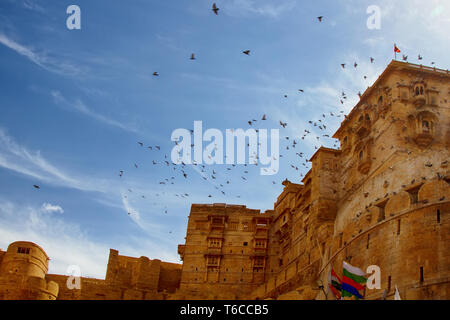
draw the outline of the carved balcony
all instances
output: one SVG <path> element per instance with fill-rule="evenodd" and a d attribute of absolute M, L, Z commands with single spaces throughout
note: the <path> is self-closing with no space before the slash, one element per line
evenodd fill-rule
<path fill-rule="evenodd" d="M 413 104 L 417 107 L 421 107 L 426 104 L 426 99 L 425 95 L 422 94 L 418 94 L 413 97 Z"/>

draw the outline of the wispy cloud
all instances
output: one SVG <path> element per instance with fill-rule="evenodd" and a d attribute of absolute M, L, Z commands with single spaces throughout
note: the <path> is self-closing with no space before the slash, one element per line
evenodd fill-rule
<path fill-rule="evenodd" d="M 66 61 L 61 60 L 49 57 L 49 56 L 43 53 L 38 52 L 32 48 L 21 44 L 1 33 L 0 34 L 0 43 L 19 54 L 25 57 L 32 62 L 42 68 L 50 72 L 55 73 L 60 75 L 71 76 L 80 76 L 83 72 L 80 67 L 78 67 Z"/>
<path fill-rule="evenodd" d="M 60 213 L 60 214 L 64 213 L 64 211 L 62 207 L 58 205 L 53 205 L 49 203 L 44 203 L 41 208 L 41 209 L 43 212 L 54 213 Z"/>
<path fill-rule="evenodd" d="M 0 130 L 0 165 L 4 167 L 18 172 L 27 175 L 44 180 L 58 180 L 73 185 L 79 184 L 76 180 L 70 177 L 48 162 L 42 157 L 39 151 L 33 152 L 30 151 L 16 143 L 13 138 L 8 135 L 1 127 Z"/>
<path fill-rule="evenodd" d="M 63 106 L 68 107 L 96 120 L 105 124 L 119 128 L 123 130 L 135 133 L 140 133 L 133 125 L 124 124 L 114 119 L 110 118 L 95 111 L 90 108 L 82 101 L 78 99 L 73 102 L 68 101 L 59 91 L 53 90 L 55 91 L 51 91 L 51 95 L 53 98 L 55 103 Z"/>
<path fill-rule="evenodd" d="M 85 276 L 104 278 L 106 271 L 106 267 L 109 250 L 109 246 L 91 241 L 86 233 L 81 230 L 79 225 L 65 221 L 60 215 L 49 215 L 41 208 L 25 205 L 18 205 L 4 199 L 0 199 L 0 245 L 5 248 L 12 242 L 21 240 L 24 241 L 31 241 L 41 246 L 51 258 L 49 269 L 50 273 L 66 274 L 67 268 L 71 265 L 78 265 L 81 269 L 82 275 Z"/>
<path fill-rule="evenodd" d="M 23 7 L 24 7 L 29 10 L 35 11 L 40 13 L 44 13 L 45 11 L 45 10 L 42 6 L 38 5 L 35 1 L 31 0 L 24 0 L 22 3 Z"/>
<path fill-rule="evenodd" d="M 234 0 L 226 2 L 220 5 L 224 8 L 223 13 L 233 16 L 247 16 L 252 14 L 257 15 L 265 16 L 267 17 L 276 18 L 294 8 L 297 2 L 293 0 L 287 0 L 277 1 L 276 4 L 272 1 L 260 0 L 257 1 L 253 0 Z"/>
<path fill-rule="evenodd" d="M 103 180 L 84 177 L 75 177 L 51 163 L 42 156 L 40 151 L 32 151 L 19 144 L 0 127 L 0 166 L 5 168 L 44 182 L 56 185 L 87 191 L 105 192 L 111 189 L 111 183 Z"/>

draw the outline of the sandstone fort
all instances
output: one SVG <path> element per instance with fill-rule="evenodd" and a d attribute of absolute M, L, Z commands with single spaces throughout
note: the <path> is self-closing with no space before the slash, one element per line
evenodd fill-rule
<path fill-rule="evenodd" d="M 49 257 L 38 244 L 20 241 L 10 244 L 6 251 L 0 251 L 0 299 L 318 299 L 327 299 L 319 285 L 326 285 L 330 267 L 340 273 L 343 260 L 363 269 L 370 265 L 378 265 L 381 271 L 381 289 L 366 290 L 365 299 L 393 299 L 395 285 L 403 299 L 450 299 L 450 172 L 449 168 L 450 124 L 450 75 L 448 71 L 393 60 L 372 86 L 368 88 L 333 137 L 340 141 L 340 149 L 320 148 L 311 158 L 312 167 L 300 183 L 285 181 L 283 190 L 276 200 L 273 210 L 262 212 L 250 209 L 243 205 L 211 204 L 192 204 L 184 243 L 177 247 L 183 264 L 168 263 L 158 260 L 123 256 L 111 248 L 105 279 L 81 278 L 80 289 L 69 289 L 67 285 L 68 276 L 48 274 Z"/>

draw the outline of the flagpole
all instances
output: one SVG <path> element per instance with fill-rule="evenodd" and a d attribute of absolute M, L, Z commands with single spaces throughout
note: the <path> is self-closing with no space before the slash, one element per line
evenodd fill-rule
<path fill-rule="evenodd" d="M 394 42 L 394 60 L 398 60 L 396 58 L 396 52 L 397 54 L 396 49 L 396 45 Z"/>
<path fill-rule="evenodd" d="M 341 300 L 345 300 L 343 294 L 343 279 L 344 281 L 343 276 L 343 270 L 342 273 L 341 280 L 342 278 L 341 285 Z M 342 271 L 343 269 L 343 264 L 342 266 Z"/>

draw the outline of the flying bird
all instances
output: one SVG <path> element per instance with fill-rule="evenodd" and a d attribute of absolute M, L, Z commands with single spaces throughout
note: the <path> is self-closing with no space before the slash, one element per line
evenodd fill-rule
<path fill-rule="evenodd" d="M 218 15 L 219 7 L 218 9 L 215 3 L 213 3 L 212 10 L 216 15 Z"/>
<path fill-rule="evenodd" d="M 191 60 L 196 60 L 195 55 L 196 54 L 192 53 L 190 59 Z"/>
<path fill-rule="evenodd" d="M 344 70 L 345 69 L 345 65 L 347 64 L 343 63 L 342 62 L 341 66 Z"/>
<path fill-rule="evenodd" d="M 250 54 L 250 50 L 245 50 L 241 53 L 248 55 Z"/>
<path fill-rule="evenodd" d="M 157 72 L 153 72 L 153 76 L 159 76 L 159 73 Z"/>
<path fill-rule="evenodd" d="M 318 22 L 322 22 L 323 18 L 323 16 L 319 16 L 316 18 L 320 21 Z"/>
<path fill-rule="evenodd" d="M 39 189 L 40 189 L 40 186 L 38 185 L 33 185 L 34 188 Z"/>
<path fill-rule="evenodd" d="M 372 63 L 374 62 L 374 58 L 370 57 L 371 64 Z"/>
<path fill-rule="evenodd" d="M 419 53 L 418 58 L 418 60 L 422 60 L 423 59 L 421 55 Z"/>
<path fill-rule="evenodd" d="M 266 115 L 264 114 L 261 120 L 267 120 L 266 117 Z"/>

